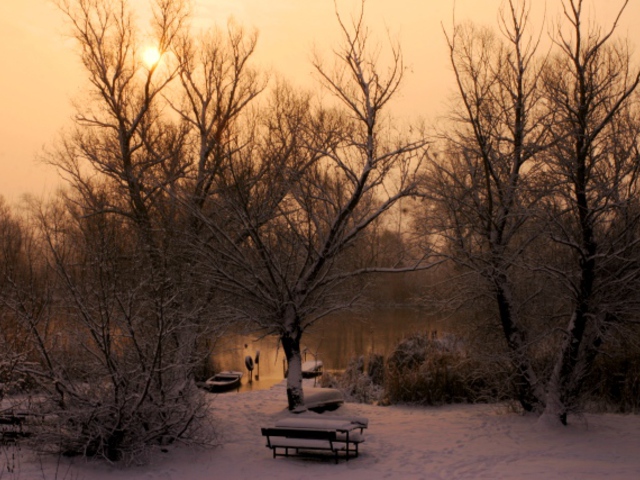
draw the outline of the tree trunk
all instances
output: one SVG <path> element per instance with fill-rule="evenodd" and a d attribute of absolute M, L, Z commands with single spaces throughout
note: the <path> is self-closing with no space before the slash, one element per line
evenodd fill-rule
<path fill-rule="evenodd" d="M 591 365 L 580 365 L 581 356 L 584 362 L 592 363 L 595 359 L 595 353 L 585 358 L 582 346 L 586 328 L 588 316 L 586 312 L 586 297 L 579 302 L 566 331 L 566 335 L 548 386 L 546 407 L 544 413 L 544 417 L 554 417 L 564 425 L 567 425 L 567 416 L 569 409 L 573 407 L 582 389 L 583 374 L 582 369 L 590 369 Z M 592 272 L 588 271 L 590 285 L 592 282 Z"/>
<path fill-rule="evenodd" d="M 519 402 L 525 411 L 529 412 L 542 411 L 544 398 L 539 386 L 537 378 L 526 351 L 526 340 L 524 332 L 520 330 L 514 318 L 512 305 L 507 278 L 499 278 L 495 283 L 495 297 L 499 310 L 500 320 L 509 349 L 512 363 L 515 369 L 515 386 Z"/>
<path fill-rule="evenodd" d="M 287 393 L 288 409 L 292 411 L 304 406 L 304 395 L 302 387 L 302 366 L 300 343 L 301 333 L 297 328 L 295 332 L 288 332 L 281 335 L 281 340 L 288 366 L 287 385 L 286 389 Z"/>
<path fill-rule="evenodd" d="M 555 416 L 563 425 L 567 424 L 567 412 L 574 404 L 582 389 L 583 373 L 579 369 L 581 356 L 583 360 L 592 363 L 595 358 L 595 354 L 584 357 L 583 341 L 590 316 L 589 305 L 593 292 L 593 287 L 595 280 L 595 255 L 597 250 L 592 228 L 585 215 L 581 215 L 580 218 L 583 235 L 584 250 L 587 252 L 584 258 L 580 261 L 581 281 L 575 308 L 566 331 L 566 335 L 549 383 L 547 395 L 547 406 L 543 415 L 548 417 Z M 586 205 L 586 200 L 582 203 L 578 202 L 578 206 Z M 590 368 L 590 365 L 582 365 L 582 368 Z M 581 210 L 587 211 L 584 206 Z"/>
<path fill-rule="evenodd" d="M 574 203 L 577 208 L 577 217 L 580 235 L 580 257 L 579 261 L 580 283 L 574 301 L 575 306 L 565 333 L 566 335 L 548 386 L 548 399 L 544 414 L 545 417 L 556 417 L 559 422 L 566 426 L 568 410 L 574 406 L 582 387 L 582 374 L 578 369 L 583 341 L 591 315 L 591 305 L 596 274 L 596 256 L 598 249 L 594 233 L 593 217 L 595 209 L 590 205 L 588 193 L 590 187 L 588 171 L 591 145 L 585 142 L 586 132 L 582 130 L 575 142 L 576 160 L 572 166 Z M 587 104 L 586 93 L 582 93 L 580 109 Z M 583 124 L 587 119 L 581 118 Z"/>

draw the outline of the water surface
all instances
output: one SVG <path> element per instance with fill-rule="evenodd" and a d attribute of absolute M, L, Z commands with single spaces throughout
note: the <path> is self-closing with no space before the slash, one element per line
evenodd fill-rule
<path fill-rule="evenodd" d="M 388 356 L 401 339 L 416 332 L 441 333 L 445 322 L 423 310 L 394 308 L 396 309 L 380 309 L 360 315 L 349 313 L 336 314 L 322 320 L 305 333 L 302 338 L 303 360 L 311 360 L 315 358 L 323 362 L 325 370 L 344 370 L 351 359 L 361 355 L 367 357 L 371 352 Z M 270 387 L 284 378 L 285 363 L 283 350 L 279 347 L 277 337 L 273 336 L 258 338 L 254 336 L 230 335 L 219 342 L 213 357 L 216 369 L 244 371 L 245 375 L 243 379 L 243 389 L 261 389 Z M 249 385 L 250 374 L 245 366 L 245 357 L 250 356 L 255 360 L 257 352 L 260 352 L 258 364 L 253 367 L 253 382 Z"/>

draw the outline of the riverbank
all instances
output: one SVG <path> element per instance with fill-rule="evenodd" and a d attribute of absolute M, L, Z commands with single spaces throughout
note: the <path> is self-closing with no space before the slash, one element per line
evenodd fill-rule
<path fill-rule="evenodd" d="M 413 479 L 611 479 L 628 480 L 640 478 L 640 416 L 606 415 L 586 415 L 582 418 L 571 417 L 572 424 L 565 428 L 551 428 L 538 424 L 535 417 L 517 415 L 504 406 L 486 405 L 459 405 L 431 408 L 404 406 L 383 407 L 350 403 L 325 415 L 354 415 L 368 417 L 370 422 L 360 457 L 337 465 L 327 459 L 291 457 L 273 459 L 260 434 L 260 427 L 273 424 L 276 420 L 288 415 L 284 383 L 267 390 L 211 395 L 213 414 L 221 435 L 222 446 L 214 449 L 171 446 L 165 454 L 159 450 L 151 455 L 149 465 L 124 468 L 93 461 L 46 458 L 40 460 L 22 450 L 15 473 L 0 473 L 2 479 L 134 480 L 293 479 L 371 480 L 389 478 L 396 480 Z"/>

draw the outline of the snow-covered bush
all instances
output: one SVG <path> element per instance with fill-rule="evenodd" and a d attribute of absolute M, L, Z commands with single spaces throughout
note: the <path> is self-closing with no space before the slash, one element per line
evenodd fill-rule
<path fill-rule="evenodd" d="M 382 362 L 384 365 L 382 356 L 373 354 L 369 358 L 367 371 L 365 374 L 364 357 L 362 356 L 356 357 L 350 360 L 346 370 L 342 374 L 333 375 L 329 373 L 324 373 L 321 383 L 323 387 L 337 388 L 344 394 L 346 401 L 371 404 L 376 404 L 384 402 L 384 388 L 382 384 L 378 365 Z"/>
<path fill-rule="evenodd" d="M 138 454 L 150 446 L 180 441 L 201 443 L 209 437 L 204 421 L 207 417 L 206 400 L 194 383 L 194 370 L 205 355 L 197 340 L 213 337 L 207 300 L 192 286 L 194 275 L 180 256 L 181 251 L 172 239 L 167 239 L 165 250 L 156 249 L 152 257 L 145 242 L 137 242 L 135 232 L 117 217 L 80 215 L 70 202 L 52 206 L 32 219 L 38 228 L 28 237 L 24 235 L 4 273 L 7 286 L 2 293 L 3 320 L 9 321 L 15 335 L 8 337 L 6 328 L 0 332 L 0 344 L 12 347 L 0 352 L 0 381 L 11 387 L 10 393 L 24 393 L 28 388 L 37 400 L 29 411 L 42 421 L 31 427 L 31 440 L 36 448 L 69 455 L 86 455 L 106 458 L 111 461 L 140 459 Z M 162 254 L 163 262 L 155 262 L 155 253 Z"/>
<path fill-rule="evenodd" d="M 160 304 L 157 290 L 145 275 L 143 267 L 137 269 L 138 275 L 124 276 L 110 272 L 93 272 L 91 265 L 81 265 L 84 271 L 78 272 L 66 265 L 58 265 L 62 274 L 68 274 L 69 290 L 61 289 L 60 296 L 73 293 L 64 307 L 66 315 L 55 327 L 55 335 L 34 328 L 33 341 L 42 340 L 40 350 L 42 359 L 37 374 L 42 401 L 37 410 L 46 419 L 34 436 L 34 441 L 57 453 L 103 457 L 111 461 L 138 459 L 147 446 L 172 443 L 178 440 L 200 442 L 199 429 L 207 416 L 206 401 L 193 380 L 193 371 L 198 359 L 194 349 L 199 330 L 197 324 L 179 308 L 169 303 Z M 109 288 L 100 291 L 93 275 L 107 277 Z M 119 307 L 126 302 L 127 309 Z"/>
<path fill-rule="evenodd" d="M 386 394 L 390 403 L 417 403 L 430 405 L 466 401 L 475 401 L 477 397 L 477 390 L 472 379 L 472 363 L 467 357 L 462 344 L 457 338 L 450 336 L 434 339 L 426 333 L 419 333 L 402 340 L 388 359 L 385 383 Z"/>
<path fill-rule="evenodd" d="M 78 455 L 102 457 L 111 461 L 140 462 L 145 458 L 145 452 L 150 445 L 169 445 L 180 439 L 190 442 L 210 442 L 213 433 L 202 429 L 203 420 L 207 417 L 204 394 L 196 388 L 194 382 L 183 382 L 180 388 L 167 389 L 162 399 L 157 388 L 144 397 L 143 385 L 131 386 L 129 391 L 120 392 L 121 398 L 117 397 L 111 387 L 88 384 L 76 391 L 76 395 L 69 397 L 64 409 L 49 402 L 39 406 L 43 414 L 48 407 L 50 412 L 38 428 L 34 440 L 40 449 L 51 452 L 71 456 Z"/>
<path fill-rule="evenodd" d="M 29 392 L 35 388 L 35 380 L 29 375 L 28 370 L 30 363 L 25 361 L 23 355 L 19 355 L 14 353 L 9 349 L 0 341 L 0 401 L 6 395 Z"/>
<path fill-rule="evenodd" d="M 612 345 L 608 349 L 604 350 L 605 354 L 600 356 L 594 365 L 594 370 L 586 381 L 587 385 L 585 399 L 589 410 L 606 411 L 620 413 L 640 413 L 640 347 L 635 344 L 637 336 L 629 336 L 629 338 Z"/>
<path fill-rule="evenodd" d="M 369 357 L 369 361 L 367 367 L 367 374 L 373 384 L 382 386 L 384 384 L 385 372 L 385 360 L 383 355 L 377 354 L 372 353 Z"/>

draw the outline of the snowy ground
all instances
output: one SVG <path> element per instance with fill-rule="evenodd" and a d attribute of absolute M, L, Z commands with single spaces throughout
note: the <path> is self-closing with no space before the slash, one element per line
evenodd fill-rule
<path fill-rule="evenodd" d="M 291 415 L 284 407 L 286 397 L 283 384 L 268 390 L 212 396 L 213 404 L 222 433 L 224 446 L 214 449 L 174 447 L 167 452 L 154 454 L 149 465 L 124 469 L 97 462 L 59 460 L 51 458 L 37 461 L 22 450 L 12 463 L 17 467 L 14 472 L 0 473 L 0 479 L 141 480 L 282 479 L 328 479 L 371 480 L 389 478 L 396 480 L 409 479 L 640 479 L 640 416 L 588 415 L 581 419 L 572 418 L 574 424 L 564 429 L 539 425 L 534 417 L 524 417 L 510 412 L 504 407 L 473 405 L 426 408 L 402 406 L 384 407 L 350 404 L 322 415 L 355 415 L 368 417 L 370 422 L 359 458 L 334 464 L 332 460 L 306 457 L 273 458 L 260 433 L 260 427 L 272 425 L 278 419 Z"/>

